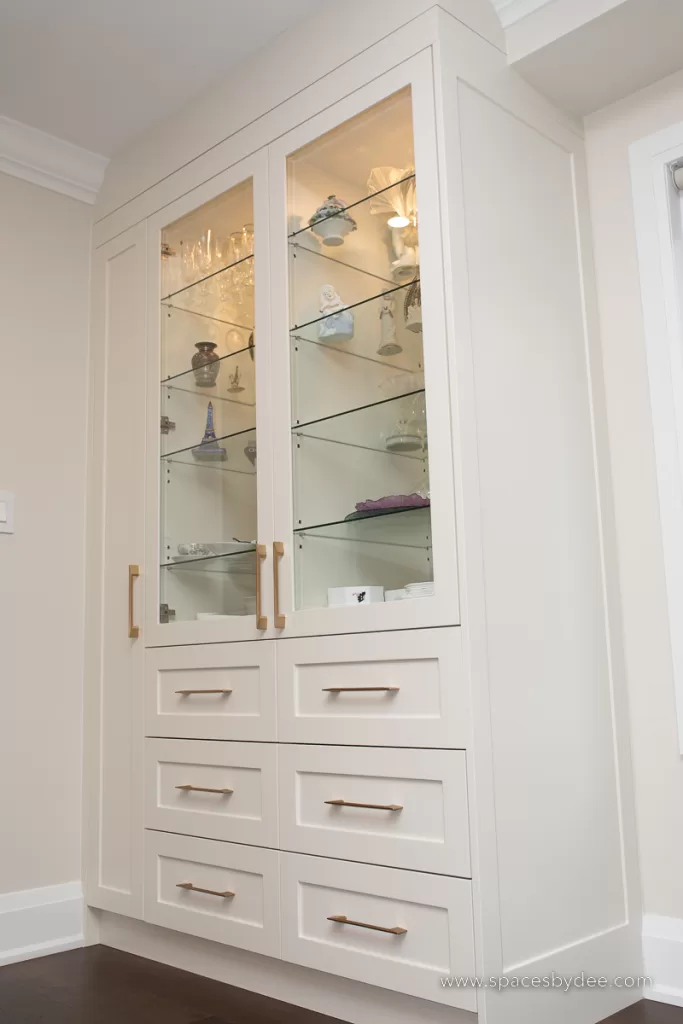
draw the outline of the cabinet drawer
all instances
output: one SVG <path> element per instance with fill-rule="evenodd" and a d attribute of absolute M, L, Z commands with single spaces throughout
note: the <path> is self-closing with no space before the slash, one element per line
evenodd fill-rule
<path fill-rule="evenodd" d="M 163 648 L 149 648 L 146 652 L 145 730 L 147 735 L 154 736 L 206 739 L 271 740 L 276 739 L 276 716 L 275 659 L 274 642 L 259 641 L 248 643 L 232 643 Z"/>
<path fill-rule="evenodd" d="M 281 847 L 287 850 L 466 877 L 470 876 L 470 864 L 465 753 L 461 751 L 359 748 L 283 745 L 280 752 L 279 775 Z"/>
<path fill-rule="evenodd" d="M 145 835 L 145 920 L 151 923 L 274 957 L 280 957 L 278 852 L 274 851 L 184 836 L 147 831 Z"/>
<path fill-rule="evenodd" d="M 147 739 L 145 751 L 145 825 L 150 828 L 213 839 L 277 848 L 277 748 L 274 744 L 184 740 L 180 739 Z"/>
<path fill-rule="evenodd" d="M 457 748 L 467 747 L 468 725 L 459 628 L 445 628 L 278 641 L 277 656 L 279 720 L 279 739 L 286 742 Z"/>
<path fill-rule="evenodd" d="M 439 978 L 449 975 L 468 976 L 474 975 L 474 952 L 471 883 L 465 880 L 284 853 L 281 857 L 283 958 L 294 963 L 464 1009 L 476 1011 L 476 995 L 473 989 L 442 988 Z M 329 919 L 346 918 L 349 924 Z"/>

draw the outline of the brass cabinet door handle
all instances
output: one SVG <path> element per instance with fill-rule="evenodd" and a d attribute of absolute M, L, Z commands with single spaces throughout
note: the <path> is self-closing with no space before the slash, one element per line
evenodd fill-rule
<path fill-rule="evenodd" d="M 175 785 L 176 789 L 188 792 L 200 792 L 224 795 L 232 794 L 234 790 L 230 788 L 216 788 L 197 786 L 189 784 Z"/>
<path fill-rule="evenodd" d="M 275 628 L 280 629 L 285 628 L 286 622 L 286 615 L 280 612 L 279 569 L 280 561 L 283 557 L 285 552 L 284 542 L 273 542 L 273 571 L 274 593 L 274 618 Z"/>
<path fill-rule="evenodd" d="M 260 630 L 267 630 L 268 622 L 267 617 L 262 614 L 262 595 L 261 572 L 261 563 L 266 559 L 267 555 L 266 545 L 258 544 L 256 547 L 256 611 L 256 628 Z"/>
<path fill-rule="evenodd" d="M 134 624 L 134 580 L 140 576 L 140 569 L 139 565 L 129 564 L 128 569 L 128 637 L 132 639 L 137 639 L 140 634 L 140 627 Z"/>
<path fill-rule="evenodd" d="M 341 924 L 353 926 L 390 934 L 397 936 L 407 934 L 407 929 L 398 926 L 392 927 L 385 927 L 357 921 L 348 919 L 345 915 L 336 915 L 326 918 L 330 921 Z"/>
<path fill-rule="evenodd" d="M 216 891 L 196 886 L 190 882 L 185 882 L 183 883 L 177 883 L 176 887 L 181 888 L 185 890 L 208 894 L 226 899 L 235 897 L 235 893 L 231 891 Z"/>
<path fill-rule="evenodd" d="M 198 694 L 211 694 L 228 695 L 232 693 L 232 689 L 183 689 L 175 691 L 175 694 L 184 696 L 188 696 Z"/>
<path fill-rule="evenodd" d="M 403 805 L 391 804 L 384 805 L 380 804 L 363 803 L 347 801 L 342 799 L 333 799 L 331 800 L 326 800 L 324 804 L 328 805 L 342 807 L 360 808 L 396 812 L 403 810 Z"/>
<path fill-rule="evenodd" d="M 337 694 L 347 692 L 379 692 L 394 693 L 399 692 L 400 687 L 392 686 L 367 686 L 365 687 L 337 687 L 323 688 L 322 692 L 327 692 L 333 694 Z"/>

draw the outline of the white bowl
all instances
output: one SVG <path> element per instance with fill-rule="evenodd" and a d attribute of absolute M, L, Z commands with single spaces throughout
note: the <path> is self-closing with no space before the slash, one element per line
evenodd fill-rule
<path fill-rule="evenodd" d="M 312 232 L 319 236 L 322 240 L 324 245 L 329 246 L 338 246 L 343 244 L 345 235 L 352 231 L 354 226 L 352 221 L 346 217 L 340 215 L 331 217 L 314 223 L 311 227 Z"/>

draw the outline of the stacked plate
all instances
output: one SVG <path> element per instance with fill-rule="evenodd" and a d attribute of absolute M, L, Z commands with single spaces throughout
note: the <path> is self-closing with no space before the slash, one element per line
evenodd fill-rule
<path fill-rule="evenodd" d="M 409 598 L 424 598 L 434 596 L 434 585 L 433 581 L 408 584 L 404 588 Z"/>

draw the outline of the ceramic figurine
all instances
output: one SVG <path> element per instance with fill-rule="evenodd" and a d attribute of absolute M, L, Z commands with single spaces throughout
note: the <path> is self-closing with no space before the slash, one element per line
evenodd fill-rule
<path fill-rule="evenodd" d="M 203 341 L 195 344 L 197 351 L 192 358 L 191 363 L 197 387 L 214 387 L 220 370 L 220 360 L 215 351 L 216 343 L 209 341 Z"/>
<path fill-rule="evenodd" d="M 422 333 L 422 318 L 421 295 L 421 289 L 419 280 L 415 280 L 407 290 L 404 302 L 404 320 L 406 328 L 414 333 Z"/>
<path fill-rule="evenodd" d="M 335 196 L 331 194 L 308 220 L 311 230 L 322 239 L 323 244 L 329 246 L 338 246 L 343 244 L 345 235 L 357 229 L 356 223 L 346 211 L 346 204 Z"/>
<path fill-rule="evenodd" d="M 208 404 L 205 430 L 203 438 L 200 444 L 192 449 L 193 458 L 197 461 L 224 461 L 228 458 L 226 449 L 219 445 L 215 433 L 213 417 L 213 405 L 210 401 Z"/>
<path fill-rule="evenodd" d="M 383 356 L 395 355 L 402 351 L 402 346 L 397 342 L 394 313 L 394 302 L 392 296 L 384 296 L 379 314 L 381 333 L 381 341 L 376 353 Z"/>
<path fill-rule="evenodd" d="M 343 301 L 332 285 L 326 284 L 321 288 L 320 297 L 320 312 L 326 317 L 319 322 L 318 335 L 321 340 L 330 341 L 348 341 L 354 336 L 354 317 L 351 311 L 345 308 Z"/>

